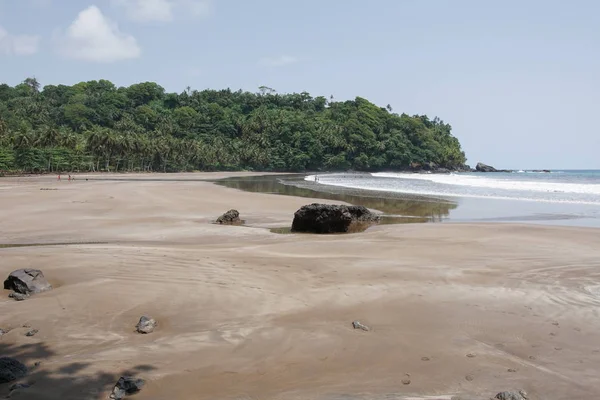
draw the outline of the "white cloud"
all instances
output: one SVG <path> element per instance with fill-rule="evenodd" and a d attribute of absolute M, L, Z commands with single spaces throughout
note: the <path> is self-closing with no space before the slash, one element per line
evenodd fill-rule
<path fill-rule="evenodd" d="M 86 61 L 107 63 L 140 57 L 141 50 L 133 36 L 120 31 L 118 26 L 105 17 L 99 8 L 95 6 L 91 6 L 80 12 L 76 20 L 72 23 L 64 34 L 59 34 L 58 39 L 61 52 L 67 57 Z"/>
<path fill-rule="evenodd" d="M 204 17 L 208 15 L 212 12 L 212 0 L 111 0 L 111 4 L 115 7 L 123 9 L 129 19 L 138 22 L 169 22 L 174 20 L 176 14 L 180 14 L 195 17 Z"/>
<path fill-rule="evenodd" d="M 40 37 L 35 35 L 14 35 L 9 33 L 0 26 L 0 54 L 11 55 L 30 55 L 35 54 L 38 50 L 40 39 Z"/>
<path fill-rule="evenodd" d="M 299 60 L 295 57 L 287 55 L 283 55 L 276 57 L 269 57 L 261 59 L 259 62 L 260 65 L 270 67 L 280 67 L 296 63 Z"/>

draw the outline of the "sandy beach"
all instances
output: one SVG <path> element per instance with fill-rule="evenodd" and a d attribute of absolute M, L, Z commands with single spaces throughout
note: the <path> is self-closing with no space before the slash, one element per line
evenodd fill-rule
<path fill-rule="evenodd" d="M 16 303 L 5 289 L 0 299 L 0 327 L 9 332 L 0 337 L 0 356 L 13 356 L 33 368 L 25 380 L 34 386 L 12 394 L 13 399 L 106 399 L 119 376 L 130 373 L 148 381 L 138 399 L 275 399 L 279 400 L 446 399 L 488 399 L 501 391 L 523 389 L 534 399 L 587 399 L 600 395 L 600 229 L 504 224 L 433 224 L 381 225 L 358 234 L 329 236 L 277 234 L 268 229 L 290 225 L 295 211 L 304 204 L 329 201 L 239 191 L 204 181 L 234 174 L 208 174 L 120 175 L 111 180 L 56 181 L 56 176 L 2 178 L 0 186 L 0 279 L 19 268 L 40 268 L 55 289 Z M 230 208 L 238 209 L 247 226 L 221 226 L 210 223 Z M 143 314 L 153 316 L 159 324 L 154 334 L 139 335 L 134 326 Z M 372 328 L 367 332 L 351 328 L 355 319 Z M 0 397 L 8 394 L 10 384 L 1 384 Z M 33 337 L 24 336 L 32 327 L 40 331 Z"/>

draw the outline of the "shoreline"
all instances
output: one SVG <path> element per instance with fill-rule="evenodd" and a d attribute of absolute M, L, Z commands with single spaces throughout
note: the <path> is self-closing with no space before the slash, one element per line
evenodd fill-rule
<path fill-rule="evenodd" d="M 396 399 L 489 398 L 504 390 L 526 390 L 532 399 L 562 400 L 593 397 L 600 385 L 600 324 L 596 316 L 600 301 L 600 277 L 597 272 L 600 232 L 594 229 L 515 224 L 475 223 L 380 225 L 361 233 L 345 235 L 282 235 L 269 232 L 269 227 L 290 224 L 295 210 L 316 199 L 236 190 L 213 184 L 214 174 L 201 174 L 188 181 L 136 180 L 130 181 L 98 180 L 62 182 L 44 178 L 11 182 L 0 198 L 0 243 L 53 243 L 57 245 L 0 248 L 2 277 L 19 268 L 40 268 L 55 289 L 18 302 L 0 295 L 0 328 L 9 332 L 0 337 L 0 354 L 20 359 L 28 366 L 41 362 L 24 380 L 35 384 L 20 395 L 43 400 L 105 399 L 120 375 L 132 374 L 148 381 L 140 395 L 144 399 L 221 399 L 260 398 L 276 400 Z M 237 208 L 251 228 L 215 225 L 213 220 L 229 208 Z M 155 333 L 136 335 L 134 326 L 143 314 L 159 321 Z M 371 328 L 367 332 L 351 327 L 354 320 Z M 40 330 L 33 338 L 24 335 L 30 329 Z M 0 395 L 7 394 L 9 385 L 0 385 Z"/>

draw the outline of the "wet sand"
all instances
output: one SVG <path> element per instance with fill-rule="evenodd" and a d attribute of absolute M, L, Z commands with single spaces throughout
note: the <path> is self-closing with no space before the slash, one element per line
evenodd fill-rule
<path fill-rule="evenodd" d="M 120 374 L 132 373 L 149 381 L 137 399 L 368 399 L 449 398 L 486 399 L 503 390 L 524 389 L 535 399 L 588 399 L 600 394 L 600 229 L 503 224 L 433 224 L 381 225 L 359 234 L 326 236 L 273 234 L 268 228 L 290 224 L 294 211 L 312 199 L 244 192 L 202 181 L 228 174 L 179 174 L 159 176 L 189 182 L 156 180 L 154 175 L 140 175 L 140 180 L 56 182 L 54 177 L 0 179 L 0 276 L 5 277 L 15 268 L 41 268 L 56 289 L 19 303 L 8 299 L 6 290 L 0 300 L 0 329 L 11 330 L 0 338 L 0 355 L 15 356 L 30 366 L 39 361 L 27 379 L 34 387 L 12 394 L 14 399 L 105 399 Z M 249 226 L 231 227 L 210 223 L 229 208 L 237 208 Z M 133 328 L 143 313 L 158 319 L 158 329 L 150 335 L 135 334 Z M 372 328 L 367 332 L 351 328 L 355 319 Z M 23 335 L 32 328 L 40 330 L 33 338 Z M 10 385 L 0 385 L 0 396 L 5 395 Z M 31 244 L 25 247 L 6 247 L 11 244 Z"/>

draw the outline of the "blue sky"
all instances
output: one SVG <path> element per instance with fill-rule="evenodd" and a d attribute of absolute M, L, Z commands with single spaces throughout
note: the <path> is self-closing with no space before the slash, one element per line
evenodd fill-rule
<path fill-rule="evenodd" d="M 263 84 L 282 92 L 309 92 L 314 95 L 332 95 L 339 100 L 362 96 L 382 106 L 391 104 L 395 112 L 438 116 L 452 125 L 454 134 L 459 138 L 471 164 L 481 161 L 503 168 L 600 168 L 600 129 L 594 118 L 600 110 L 600 1 L 590 0 L 507 0 L 501 1 L 457 0 L 177 0 L 0 0 L 0 81 L 13 85 L 32 75 L 43 84 L 71 84 L 84 80 L 108 79 L 121 86 L 141 81 L 156 81 L 170 91 L 227 87 L 255 91 Z"/>

